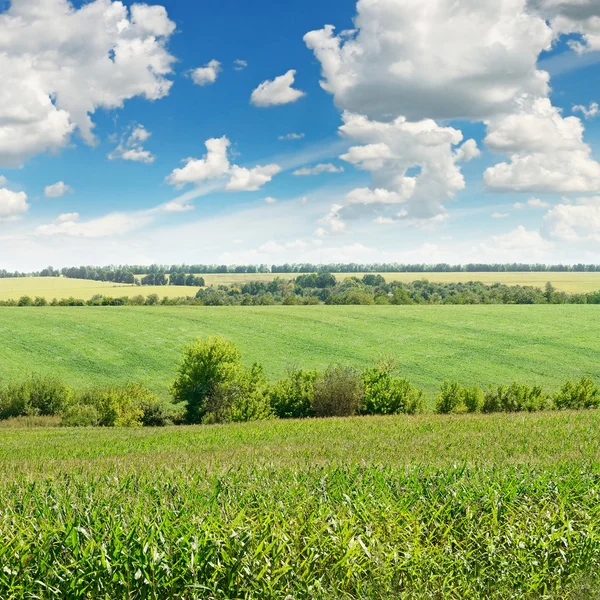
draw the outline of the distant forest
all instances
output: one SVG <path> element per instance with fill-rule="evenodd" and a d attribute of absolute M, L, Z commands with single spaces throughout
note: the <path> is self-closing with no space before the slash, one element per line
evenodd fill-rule
<path fill-rule="evenodd" d="M 4 269 L 0 270 L 0 278 L 39 277 L 56 277 L 63 276 L 68 278 L 135 284 L 137 279 L 142 285 L 170 285 L 204 286 L 204 281 L 201 275 L 210 274 L 244 273 L 248 274 L 257 273 L 297 274 L 308 273 L 399 273 L 484 272 L 600 272 L 600 265 L 590 264 L 532 264 L 514 263 L 496 264 L 476 263 L 453 265 L 444 263 L 430 264 L 370 263 L 371 264 L 345 263 L 315 264 L 309 263 L 286 263 L 281 265 L 218 265 L 214 264 L 172 265 L 111 265 L 100 267 L 89 266 L 67 267 L 60 270 L 48 267 L 38 272 L 10 272 Z"/>

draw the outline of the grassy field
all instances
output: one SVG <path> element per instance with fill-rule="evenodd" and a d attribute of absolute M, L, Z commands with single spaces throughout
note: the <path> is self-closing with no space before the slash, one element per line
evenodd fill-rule
<path fill-rule="evenodd" d="M 184 345 L 198 336 L 223 335 L 239 346 L 247 363 L 257 361 L 263 364 L 270 380 L 284 375 L 290 366 L 324 368 L 332 362 L 364 366 L 385 356 L 395 356 L 401 373 L 433 396 L 444 378 L 457 379 L 463 383 L 496 384 L 517 380 L 533 384 L 542 384 L 552 392 L 567 379 L 584 375 L 599 376 L 600 326 L 597 307 L 593 305 L 545 305 L 517 306 L 489 305 L 485 306 L 413 306 L 189 307 L 81 307 L 5 308 L 0 311 L 0 376 L 4 381 L 18 379 L 32 373 L 53 374 L 76 386 L 139 381 L 163 396 L 167 395 Z"/>
<path fill-rule="evenodd" d="M 134 430 L 0 429 L 0 598 L 254 598 L 259 599 L 518 598 L 600 598 L 597 575 L 600 564 L 600 413 L 594 412 L 466 417 L 427 416 L 266 422 L 245 425 Z"/>
<path fill-rule="evenodd" d="M 46 297 L 47 300 L 64 298 L 72 296 L 86 300 L 97 294 L 112 296 L 128 296 L 158 294 L 161 298 L 165 296 L 172 297 L 195 295 L 197 288 L 182 286 L 135 286 L 85 280 L 68 279 L 62 278 L 16 278 L 0 279 L 0 300 L 17 299 L 24 295 Z M 457 282 L 480 281 L 487 284 L 502 283 L 509 285 L 529 285 L 543 288 L 549 280 L 558 290 L 569 292 L 590 292 L 600 290 L 600 273 L 562 273 L 429 273 L 425 274 L 407 273 L 389 273 L 383 275 L 387 281 L 395 281 L 410 282 L 424 278 L 434 282 Z M 264 274 L 212 274 L 204 275 L 206 285 L 233 284 L 241 284 L 251 281 L 270 281 L 276 277 L 291 279 L 299 274 Z M 335 274 L 341 281 L 352 274 Z M 353 274 L 360 277 L 364 274 Z"/>

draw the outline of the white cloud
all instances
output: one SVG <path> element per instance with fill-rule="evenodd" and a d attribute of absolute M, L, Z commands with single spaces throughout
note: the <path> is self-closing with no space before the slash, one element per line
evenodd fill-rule
<path fill-rule="evenodd" d="M 44 152 L 58 150 L 67 144 L 73 131 L 77 128 L 86 142 L 94 143 L 92 115 L 99 108 L 113 109 L 121 107 L 125 100 L 139 96 L 153 101 L 168 95 L 172 82 L 166 78 L 172 71 L 173 58 L 165 48 L 176 26 L 168 19 L 165 7 L 134 4 L 129 10 L 121 1 L 95 0 L 76 9 L 66 0 L 47 0 L 42 3 L 29 0 L 14 0 L 0 16 L 0 70 L 3 79 L 0 91 L 0 165 L 8 167 L 21 166 L 28 158 Z"/>
<path fill-rule="evenodd" d="M 481 156 L 481 152 L 478 147 L 476 141 L 473 139 L 469 139 L 460 146 L 455 153 L 456 160 L 459 162 L 469 162 Z"/>
<path fill-rule="evenodd" d="M 225 136 L 221 138 L 213 138 L 206 141 L 205 144 L 207 152 L 202 159 L 189 158 L 185 160 L 185 166 L 174 170 L 167 178 L 167 182 L 173 185 L 180 186 L 191 183 L 198 184 L 208 180 L 220 178 L 226 175 L 230 169 L 230 165 L 227 153 L 230 145 L 229 139 Z"/>
<path fill-rule="evenodd" d="M 306 134 L 302 133 L 291 133 L 277 137 L 280 141 L 299 140 L 304 138 Z"/>
<path fill-rule="evenodd" d="M 325 173 L 340 173 L 344 171 L 343 167 L 337 167 L 330 163 L 326 163 L 322 164 L 318 164 L 313 167 L 305 167 L 297 170 L 293 172 L 293 175 L 298 176 L 304 176 L 319 175 Z"/>
<path fill-rule="evenodd" d="M 18 219 L 23 213 L 27 212 L 29 205 L 27 202 L 27 195 L 23 192 L 15 192 L 4 188 L 0 188 L 0 221 L 12 221 Z"/>
<path fill-rule="evenodd" d="M 271 181 L 271 179 L 282 170 L 277 164 L 270 164 L 265 166 L 258 166 L 251 169 L 240 167 L 236 165 L 232 166 L 230 171 L 231 177 L 226 189 L 230 191 L 258 191 L 262 186 Z"/>
<path fill-rule="evenodd" d="M 161 206 L 161 211 L 169 213 L 186 212 L 194 209 L 193 205 L 181 202 L 173 201 L 165 204 Z"/>
<path fill-rule="evenodd" d="M 411 123 L 401 116 L 390 123 L 372 121 L 363 116 L 345 112 L 343 116 L 344 124 L 339 130 L 343 136 L 362 145 L 352 147 L 340 158 L 360 169 L 368 171 L 372 174 L 372 185 L 368 188 L 359 188 L 348 194 L 344 202 L 329 214 L 324 222 L 340 231 L 342 222 L 363 217 L 395 219 L 431 219 L 445 214 L 445 205 L 456 193 L 464 188 L 465 182 L 457 163 L 461 152 L 452 151 L 464 138 L 459 130 L 449 127 L 439 127 L 432 119 Z M 467 144 L 463 158 L 473 154 L 473 144 Z M 403 204 L 402 210 L 398 211 L 397 204 Z"/>
<path fill-rule="evenodd" d="M 585 193 L 597 191 L 600 187 L 600 164 L 592 158 L 591 148 L 583 140 L 583 125 L 577 117 L 562 117 L 559 109 L 553 106 L 548 98 L 533 98 L 525 97 L 518 100 L 515 113 L 491 120 L 485 142 L 490 149 L 510 155 L 510 163 L 504 162 L 487 169 L 484 175 L 484 182 L 491 191 L 520 191 L 562 193 L 576 192 Z"/>
<path fill-rule="evenodd" d="M 269 80 L 263 82 L 252 92 L 251 99 L 252 104 L 259 107 L 265 107 L 286 104 L 295 102 L 306 95 L 303 91 L 293 88 L 296 70 L 289 70 L 286 74 L 278 77 L 271 81 Z"/>
<path fill-rule="evenodd" d="M 230 164 L 228 150 L 231 144 L 228 138 L 224 137 L 210 139 L 205 142 L 207 152 L 202 159 L 188 158 L 184 167 L 176 169 L 166 178 L 167 182 L 178 187 L 191 183 L 198 185 L 206 181 L 230 177 L 224 189 L 231 191 L 255 191 L 259 189 L 281 171 L 281 167 L 276 164 L 246 168 Z"/>
<path fill-rule="evenodd" d="M 3 187 L 7 185 L 8 181 L 6 177 L 1 175 L 0 176 L 0 187 Z"/>
<path fill-rule="evenodd" d="M 279 201 L 275 198 L 271 197 L 267 197 L 264 199 L 265 203 L 270 204 L 275 204 Z"/>
<path fill-rule="evenodd" d="M 600 108 L 598 103 L 593 102 L 589 104 L 589 108 L 583 105 L 575 105 L 571 108 L 573 112 L 581 112 L 585 119 L 591 119 L 596 117 L 600 112 Z"/>
<path fill-rule="evenodd" d="M 247 61 L 239 59 L 235 59 L 237 60 L 234 60 L 234 70 L 239 71 L 245 69 L 248 65 Z"/>
<path fill-rule="evenodd" d="M 72 193 L 73 189 L 61 181 L 60 181 L 52 185 L 46 186 L 44 189 L 44 193 L 46 197 L 51 198 L 56 198 L 61 197 L 68 193 Z"/>
<path fill-rule="evenodd" d="M 151 137 L 151 133 L 142 125 L 136 125 L 126 129 L 122 136 L 118 145 L 108 156 L 109 160 L 120 159 L 136 162 L 151 164 L 155 161 L 155 156 L 149 151 L 144 148 L 143 144 Z"/>
<path fill-rule="evenodd" d="M 116 236 L 121 236 L 146 226 L 151 220 L 149 216 L 141 213 L 114 213 L 86 221 L 80 221 L 77 212 L 69 215 L 63 215 L 64 219 L 59 218 L 50 224 L 43 225 L 36 227 L 36 233 L 43 236 L 61 235 L 85 238 L 102 238 Z"/>
<path fill-rule="evenodd" d="M 509 217 L 510 215 L 509 213 L 505 213 L 495 212 L 491 214 L 491 217 L 495 219 L 501 219 Z"/>
<path fill-rule="evenodd" d="M 528 207 L 535 208 L 546 208 L 550 205 L 538 198 L 531 198 L 524 203 L 518 202 L 513 205 L 514 209 L 520 210 L 524 209 Z"/>
<path fill-rule="evenodd" d="M 538 257 L 542 256 L 552 248 L 552 244 L 547 240 L 543 238 L 539 231 L 535 231 L 527 230 L 524 226 L 520 225 L 514 230 L 506 234 L 494 236 L 491 237 L 492 247 L 501 253 L 508 255 L 512 255 Z M 486 249 L 488 247 L 483 245 Z"/>
<path fill-rule="evenodd" d="M 190 74 L 192 79 L 195 84 L 201 86 L 210 85 L 215 83 L 223 67 L 219 61 L 213 59 L 203 67 L 193 69 Z"/>
<path fill-rule="evenodd" d="M 545 215 L 542 230 L 546 236 L 567 242 L 591 241 L 596 242 L 600 241 L 600 196 L 588 198 L 579 198 L 577 204 L 560 204 L 555 206 Z"/>
<path fill-rule="evenodd" d="M 321 63 L 323 79 L 321 86 L 334 96 L 335 103 L 341 109 L 365 115 L 371 119 L 388 121 L 402 115 L 410 120 L 466 118 L 478 121 L 510 109 L 513 99 L 520 94 L 546 95 L 548 88 L 548 74 L 536 68 L 539 53 L 550 48 L 552 31 L 543 18 L 525 10 L 526 0 L 475 0 L 457 2 L 452 0 L 361 0 L 357 4 L 356 33 L 336 36 L 332 26 L 306 34 L 304 41 Z"/>
<path fill-rule="evenodd" d="M 55 223 L 62 223 L 74 221 L 78 221 L 80 217 L 79 213 L 74 212 L 72 213 L 64 213 L 59 216 L 55 221 Z"/>
<path fill-rule="evenodd" d="M 600 4 L 595 0 L 530 0 L 531 7 L 536 10 L 545 18 L 549 19 L 553 30 L 556 37 L 565 34 L 581 34 L 581 39 L 569 39 L 569 46 L 577 52 L 581 53 L 600 49 Z"/>

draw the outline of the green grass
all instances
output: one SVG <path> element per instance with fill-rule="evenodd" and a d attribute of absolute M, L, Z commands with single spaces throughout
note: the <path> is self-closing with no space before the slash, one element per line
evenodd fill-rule
<path fill-rule="evenodd" d="M 597 575 L 600 564 L 600 412 L 446 417 L 433 416 L 310 420 L 299 422 L 265 422 L 243 425 L 136 430 L 0 429 L 0 598 L 254 598 L 258 599 L 421 598 L 600 598 Z"/>
<path fill-rule="evenodd" d="M 397 306 L 337 307 L 333 306 L 269 307 L 81 307 L 7 308 L 0 310 L 0 378 L 4 381 L 19 379 L 33 373 L 56 375 L 74 386 L 111 383 L 140 382 L 166 397 L 184 346 L 196 337 L 218 334 L 229 338 L 239 346 L 247 363 L 262 362 L 270 379 L 284 376 L 290 366 L 323 368 L 334 362 L 365 366 L 386 355 L 396 357 L 400 372 L 432 397 L 445 378 L 484 385 L 517 381 L 544 385 L 551 393 L 567 379 L 585 375 L 600 376 L 597 357 L 600 350 L 600 321 L 597 307 L 592 305 L 491 306 Z"/>

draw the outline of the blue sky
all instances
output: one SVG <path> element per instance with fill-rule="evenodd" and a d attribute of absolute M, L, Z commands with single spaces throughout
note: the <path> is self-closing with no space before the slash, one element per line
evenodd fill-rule
<path fill-rule="evenodd" d="M 416 0 L 305 0 L 298 2 L 212 0 L 201 2 L 162 1 L 145 5 L 114 1 L 0 0 L 0 65 L 8 91 L 0 92 L 0 251 L 3 269 L 37 269 L 47 265 L 171 262 L 261 263 L 350 261 L 455 262 L 600 262 L 600 80 L 600 7 L 595 0 L 483 0 L 477 3 L 434 0 L 426 7 Z"/>

